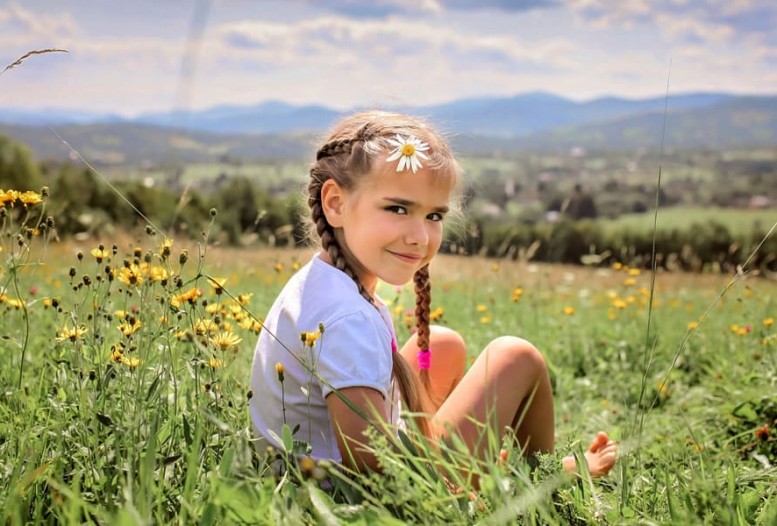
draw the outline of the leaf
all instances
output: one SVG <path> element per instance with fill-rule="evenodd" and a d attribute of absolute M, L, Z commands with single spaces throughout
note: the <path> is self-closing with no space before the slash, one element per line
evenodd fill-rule
<path fill-rule="evenodd" d="M 293 434 L 291 429 L 288 424 L 284 424 L 282 428 L 282 442 L 285 451 L 289 452 L 293 450 Z"/>
<path fill-rule="evenodd" d="M 758 416 L 755 410 L 751 401 L 745 401 L 736 406 L 731 413 L 736 417 L 746 421 L 753 422 L 758 421 Z"/>

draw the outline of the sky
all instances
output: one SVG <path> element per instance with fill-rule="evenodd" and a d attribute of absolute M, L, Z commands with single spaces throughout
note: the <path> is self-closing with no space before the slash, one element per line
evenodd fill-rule
<path fill-rule="evenodd" d="M 777 86 L 777 0 L 175 0 L 0 0 L 0 70 L 31 50 L 55 48 L 69 52 L 35 55 L 0 75 L 0 109 L 76 109 L 131 117 L 143 113 L 279 101 L 344 109 L 366 106 L 439 104 L 463 98 L 504 97 L 540 90 L 580 101 L 605 96 L 636 98 L 659 96 L 690 92 L 725 92 L 747 94 L 776 94 Z"/>

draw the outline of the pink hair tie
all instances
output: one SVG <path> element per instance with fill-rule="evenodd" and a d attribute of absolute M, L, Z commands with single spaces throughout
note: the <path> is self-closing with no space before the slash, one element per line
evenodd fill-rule
<path fill-rule="evenodd" d="M 391 351 L 392 353 L 396 353 L 398 349 L 397 350 L 397 345 L 396 341 L 392 336 L 391 343 Z"/>
<path fill-rule="evenodd" d="M 420 351 L 417 356 L 419 362 L 419 366 L 421 370 L 427 370 L 430 368 L 431 360 L 431 349 L 426 349 Z"/>

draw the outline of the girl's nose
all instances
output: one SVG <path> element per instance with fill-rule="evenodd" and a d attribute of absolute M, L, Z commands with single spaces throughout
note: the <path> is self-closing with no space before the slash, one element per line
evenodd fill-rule
<path fill-rule="evenodd" d="M 405 243 L 412 245 L 419 245 L 424 246 L 428 244 L 429 238 L 429 234 L 425 218 L 421 218 L 423 219 L 411 221 L 405 236 Z"/>

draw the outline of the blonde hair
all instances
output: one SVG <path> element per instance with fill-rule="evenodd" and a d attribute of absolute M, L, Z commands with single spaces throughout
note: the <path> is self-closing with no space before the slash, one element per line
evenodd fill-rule
<path fill-rule="evenodd" d="M 347 246 L 341 246 L 335 235 L 335 230 L 328 222 L 323 211 L 321 199 L 321 189 L 325 181 L 332 179 L 345 190 L 353 190 L 372 172 L 374 160 L 390 152 L 389 140 L 397 135 L 412 136 L 430 145 L 423 165 L 437 177 L 448 178 L 456 188 L 460 179 L 460 168 L 450 148 L 443 137 L 420 119 L 403 114 L 379 111 L 368 111 L 354 114 L 340 121 L 333 129 L 316 154 L 316 162 L 309 168 L 308 203 L 311 213 L 312 226 L 332 264 L 355 281 L 360 294 L 374 306 L 374 300 L 353 270 L 357 264 Z M 429 412 L 431 406 L 428 394 L 429 380 L 428 371 L 421 369 L 420 382 L 410 366 L 398 351 L 392 355 L 393 365 L 393 375 L 400 389 L 406 408 L 414 414 L 423 415 Z M 414 276 L 416 303 L 415 313 L 417 339 L 419 350 L 429 350 L 431 290 L 428 265 L 417 271 Z M 428 418 L 419 415 L 415 421 L 424 434 L 430 435 Z"/>

